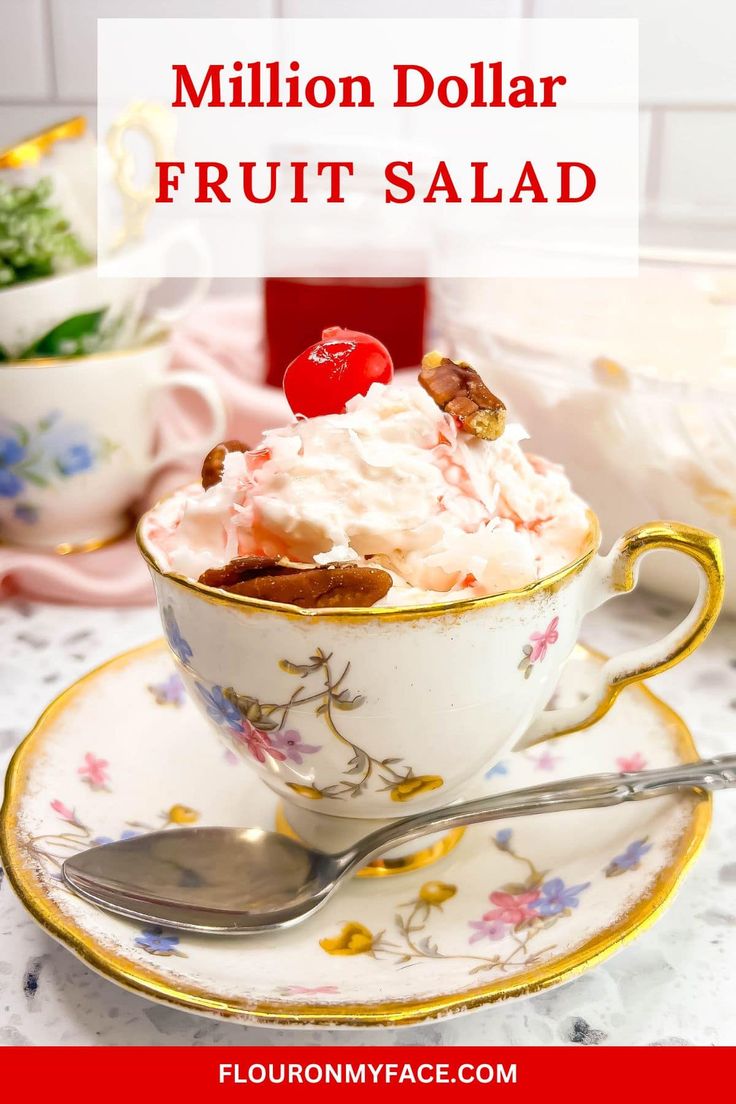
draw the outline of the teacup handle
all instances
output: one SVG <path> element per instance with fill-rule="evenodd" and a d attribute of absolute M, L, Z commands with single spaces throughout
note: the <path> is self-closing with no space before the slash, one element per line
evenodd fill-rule
<path fill-rule="evenodd" d="M 194 371 L 180 370 L 168 372 L 155 383 L 156 389 L 183 388 L 195 393 L 203 400 L 211 416 L 211 426 L 203 433 L 192 440 L 157 455 L 152 459 L 149 471 L 153 474 L 173 463 L 188 459 L 194 456 L 202 458 L 211 447 L 226 436 L 226 415 L 225 404 L 215 383 L 206 376 Z"/>
<path fill-rule="evenodd" d="M 149 322 L 154 330 L 162 327 L 168 329 L 188 315 L 196 305 L 204 299 L 210 287 L 212 278 L 212 261 L 209 249 L 199 231 L 186 226 L 170 240 L 169 245 L 180 246 L 186 242 L 195 257 L 191 267 L 197 274 L 183 281 L 189 285 L 180 299 L 169 306 L 161 306 L 153 310 Z"/>
<path fill-rule="evenodd" d="M 610 599 L 630 592 L 637 584 L 640 558 L 653 551 L 664 549 L 682 552 L 695 561 L 701 572 L 699 593 L 690 611 L 676 628 L 657 641 L 609 659 L 601 668 L 594 688 L 583 701 L 571 707 L 545 710 L 516 745 L 517 749 L 527 748 L 547 739 L 585 728 L 597 722 L 612 706 L 621 690 L 627 685 L 670 668 L 693 652 L 707 636 L 715 624 L 724 596 L 724 578 L 720 541 L 710 533 L 681 523 L 660 521 L 632 529 L 619 540 L 608 555 L 594 560 L 586 612 L 592 611 Z"/>
<path fill-rule="evenodd" d="M 185 225 L 169 236 L 162 248 L 167 250 L 187 246 L 195 258 L 191 263 L 191 270 L 196 274 L 177 281 L 186 285 L 182 296 L 169 306 L 147 307 L 148 313 L 141 327 L 142 340 L 159 335 L 162 329 L 168 330 L 187 316 L 205 297 L 211 285 L 212 273 L 212 262 L 209 249 L 199 229 Z M 145 251 L 145 245 L 140 248 Z"/>

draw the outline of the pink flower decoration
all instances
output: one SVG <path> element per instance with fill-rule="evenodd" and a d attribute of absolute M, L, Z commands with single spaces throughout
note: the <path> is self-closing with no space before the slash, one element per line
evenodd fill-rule
<path fill-rule="evenodd" d="M 278 761 L 285 761 L 287 757 L 282 751 L 273 746 L 271 739 L 267 734 L 256 728 L 245 718 L 242 722 L 240 731 L 232 733 L 236 743 L 246 747 L 250 755 L 260 763 L 265 764 L 267 755 Z"/>
<path fill-rule="evenodd" d="M 532 643 L 532 651 L 529 657 L 529 662 L 534 663 L 543 661 L 546 655 L 548 647 L 557 642 L 559 635 L 557 629 L 559 621 L 559 617 L 554 617 L 550 622 L 544 632 L 535 632 L 530 635 L 530 640 Z"/>
<path fill-rule="evenodd" d="M 109 781 L 107 771 L 109 764 L 107 760 L 96 758 L 92 753 L 88 752 L 85 756 L 83 765 L 78 769 L 78 773 L 84 782 L 88 783 L 93 790 L 105 789 Z"/>
<path fill-rule="evenodd" d="M 562 760 L 562 756 L 555 755 L 548 749 L 544 749 L 537 757 L 528 756 L 534 763 L 537 770 L 544 771 L 549 771 L 553 770 L 557 763 Z"/>
<path fill-rule="evenodd" d="M 282 751 L 287 759 L 298 765 L 303 764 L 303 756 L 313 754 L 321 750 L 321 746 L 311 745 L 304 743 L 299 733 L 293 730 L 274 733 L 271 741 L 272 745 Z"/>
<path fill-rule="evenodd" d="M 486 939 L 493 941 L 497 941 L 503 938 L 506 934 L 508 927 L 505 923 L 498 919 L 490 921 L 484 920 L 469 922 L 469 926 L 475 931 L 469 938 L 469 943 L 473 944 L 479 941 Z"/>
<path fill-rule="evenodd" d="M 617 765 L 622 772 L 633 772 L 645 769 L 647 765 L 647 761 L 641 753 L 638 751 L 629 756 L 622 756 L 616 760 Z"/>
<path fill-rule="evenodd" d="M 75 812 L 58 799 L 54 799 L 50 804 L 52 809 L 63 819 L 71 823 L 77 824 Z"/>
<path fill-rule="evenodd" d="M 490 894 L 490 901 L 498 907 L 484 914 L 483 920 L 487 922 L 500 921 L 510 925 L 515 926 L 525 920 L 535 917 L 536 913 L 528 907 L 539 899 L 541 893 L 537 890 L 516 894 L 511 894 L 499 891 Z"/>

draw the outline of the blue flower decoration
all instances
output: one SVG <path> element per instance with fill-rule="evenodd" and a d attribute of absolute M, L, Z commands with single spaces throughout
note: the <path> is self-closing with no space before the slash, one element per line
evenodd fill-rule
<path fill-rule="evenodd" d="M 16 519 L 26 524 L 34 524 L 38 521 L 39 515 L 39 511 L 37 507 L 27 503 L 17 503 L 14 508 L 13 515 Z M 0 481 L 2 474 L 0 471 Z"/>
<path fill-rule="evenodd" d="M 186 666 L 193 655 L 192 649 L 180 631 L 172 606 L 168 606 L 163 609 L 162 618 L 167 638 L 170 648 L 182 664 Z"/>
<path fill-rule="evenodd" d="M 93 845 L 97 846 L 116 842 L 113 837 L 103 836 L 97 836 L 92 841 Z M 122 830 L 118 840 L 126 840 L 137 837 L 140 833 L 131 829 Z"/>
<path fill-rule="evenodd" d="M 11 498 L 15 497 L 24 489 L 24 483 L 20 476 L 11 469 L 17 464 L 23 461 L 26 455 L 26 449 L 17 437 L 7 435 L 0 435 L 0 497 Z"/>
<path fill-rule="evenodd" d="M 501 829 L 496 834 L 494 838 L 497 847 L 502 850 L 507 850 L 512 837 L 512 829 Z"/>
<path fill-rule="evenodd" d="M 28 485 L 43 489 L 56 482 L 66 479 L 93 468 L 98 461 L 106 458 L 115 447 L 114 443 L 97 437 L 89 426 L 81 422 L 67 422 L 60 411 L 52 411 L 29 427 L 0 416 L 0 498 L 14 498 L 26 491 Z M 29 521 L 29 517 L 18 514 L 20 520 Z M 24 503 L 21 507 L 27 510 L 34 508 Z"/>
<path fill-rule="evenodd" d="M 158 683 L 150 684 L 148 688 L 157 703 L 161 705 L 165 705 L 170 704 L 178 707 L 183 706 L 185 699 L 185 688 L 181 678 L 177 672 L 173 672 L 169 677 Z"/>
<path fill-rule="evenodd" d="M 235 705 L 225 697 L 223 688 L 217 685 L 213 686 L 211 690 L 207 690 L 204 685 L 196 682 L 196 688 L 205 705 L 208 716 L 218 725 L 224 726 L 236 731 L 240 731 L 242 722 L 241 714 Z"/>
<path fill-rule="evenodd" d="M 63 475 L 68 476 L 88 470 L 94 465 L 94 456 L 89 446 L 84 443 L 72 443 L 66 447 L 57 455 L 56 460 L 59 470 Z"/>
<path fill-rule="evenodd" d="M 135 939 L 135 943 L 150 953 L 163 956 L 177 954 L 176 949 L 180 941 L 177 936 L 165 934 L 164 929 L 156 926 L 144 928 L 141 935 Z"/>
<path fill-rule="evenodd" d="M 562 878 L 553 878 L 543 884 L 541 888 L 541 898 L 534 903 L 533 907 L 540 916 L 547 917 L 555 916 L 568 909 L 578 908 L 579 902 L 579 896 L 591 883 L 587 883 L 566 887 Z"/>
<path fill-rule="evenodd" d="M 12 471 L 7 468 L 0 465 L 0 497 L 7 498 L 14 498 L 22 492 L 25 486 L 22 480 Z"/>
<path fill-rule="evenodd" d="M 487 779 L 498 776 L 504 776 L 509 773 L 508 768 L 503 761 L 497 763 L 486 772 L 485 777 Z"/>
<path fill-rule="evenodd" d="M 0 437 L 0 466 L 7 467 L 15 464 L 23 460 L 26 454 L 26 450 L 21 443 L 16 437 L 6 436 Z"/>
<path fill-rule="evenodd" d="M 647 843 L 647 839 L 643 838 L 635 841 L 628 845 L 624 852 L 614 857 L 606 870 L 606 876 L 610 877 L 615 876 L 629 870 L 637 869 L 644 855 L 650 851 L 652 845 Z"/>

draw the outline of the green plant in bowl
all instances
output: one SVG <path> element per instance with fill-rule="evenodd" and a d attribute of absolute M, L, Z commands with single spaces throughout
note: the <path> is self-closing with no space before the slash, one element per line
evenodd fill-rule
<path fill-rule="evenodd" d="M 19 283 L 38 279 L 90 263 L 93 259 L 58 206 L 49 201 L 52 193 L 52 183 L 47 177 L 32 186 L 10 185 L 0 180 L 0 289 Z"/>
<path fill-rule="evenodd" d="M 93 259 L 58 206 L 51 202 L 52 184 L 47 177 L 32 186 L 10 185 L 0 179 L 0 290 L 65 272 L 90 263 Z M 107 308 L 79 313 L 62 321 L 13 357 L 0 344 L 0 362 L 43 357 L 73 357 L 98 351 L 110 337 L 110 327 L 104 325 Z"/>

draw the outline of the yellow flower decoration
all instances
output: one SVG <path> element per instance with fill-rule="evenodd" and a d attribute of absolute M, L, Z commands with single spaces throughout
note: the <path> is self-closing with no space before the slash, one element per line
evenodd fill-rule
<path fill-rule="evenodd" d="M 456 894 L 457 890 L 456 886 L 438 881 L 430 881 L 422 885 L 419 891 L 419 898 L 426 904 L 430 906 L 438 906 L 451 898 Z"/>
<path fill-rule="evenodd" d="M 168 811 L 166 815 L 169 823 L 184 825 L 197 823 L 200 815 L 199 812 L 183 804 L 174 804 Z"/>
<path fill-rule="evenodd" d="M 345 924 L 338 936 L 331 938 L 325 938 L 319 941 L 320 945 L 329 955 L 355 955 L 368 953 L 373 949 L 374 937 L 370 930 L 360 923 L 354 921 Z"/>
<path fill-rule="evenodd" d="M 287 786 L 300 796 L 312 800 L 320 800 L 323 798 L 323 794 L 316 787 L 292 783 L 287 783 Z"/>
<path fill-rule="evenodd" d="M 397 802 L 407 802 L 423 794 L 439 788 L 443 785 L 443 780 L 440 776 L 420 775 L 411 777 L 393 786 L 391 790 L 391 800 Z"/>

